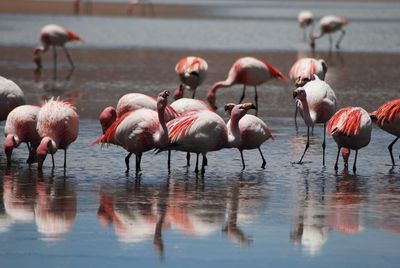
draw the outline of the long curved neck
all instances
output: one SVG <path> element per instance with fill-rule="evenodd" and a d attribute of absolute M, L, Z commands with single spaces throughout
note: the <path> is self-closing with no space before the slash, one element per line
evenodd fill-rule
<path fill-rule="evenodd" d="M 159 129 L 159 134 L 158 139 L 156 142 L 161 146 L 166 146 L 168 142 L 168 129 L 166 125 L 165 116 L 165 110 L 166 106 L 162 106 L 164 107 L 157 109 L 158 116 L 160 128 Z"/>
<path fill-rule="evenodd" d="M 303 118 L 307 126 L 309 127 L 314 125 L 314 121 L 313 121 L 309 107 L 307 100 L 303 100 L 305 99 L 301 100 L 303 111 Z"/>
<path fill-rule="evenodd" d="M 214 95 L 219 88 L 224 88 L 229 87 L 233 85 L 235 81 L 235 79 L 231 74 L 226 80 L 217 82 L 214 84 L 210 90 Z"/>
<path fill-rule="evenodd" d="M 234 115 L 232 115 L 230 120 L 228 141 L 228 145 L 231 147 L 237 147 L 240 143 L 241 139 L 239 126 L 239 122 L 240 118 Z"/>

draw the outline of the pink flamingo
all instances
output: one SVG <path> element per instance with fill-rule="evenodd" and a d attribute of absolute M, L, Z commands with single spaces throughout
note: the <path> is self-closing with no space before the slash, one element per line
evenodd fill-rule
<path fill-rule="evenodd" d="M 170 142 L 169 146 L 165 149 L 196 153 L 197 154 L 195 172 L 198 173 L 198 162 L 199 154 L 202 154 L 203 158 L 202 162 L 201 173 L 204 174 L 207 163 L 207 159 L 206 154 L 210 151 L 215 151 L 227 147 L 227 129 L 224 120 L 217 114 L 208 110 L 203 110 L 205 111 L 194 112 L 175 119 L 167 123 L 169 133 L 168 135 Z"/>
<path fill-rule="evenodd" d="M 313 58 L 303 58 L 296 61 L 291 68 L 289 72 L 289 79 L 295 82 L 296 87 L 301 87 L 303 86 L 312 79 L 314 74 L 318 76 L 322 80 L 324 80 L 328 67 L 325 61 L 322 59 L 317 60 Z M 296 130 L 298 129 L 297 124 L 297 103 L 296 105 L 294 118 Z"/>
<path fill-rule="evenodd" d="M 193 91 L 192 98 L 195 98 L 196 90 L 198 86 L 202 84 L 205 79 L 207 74 L 208 66 L 207 62 L 203 59 L 199 57 L 190 56 L 180 59 L 174 68 L 179 77 L 181 84 L 175 91 L 173 96 L 175 100 L 183 97 L 184 92 L 184 88 L 187 87 L 192 91 Z"/>
<path fill-rule="evenodd" d="M 29 156 L 27 162 L 30 164 L 34 162 L 36 149 L 40 142 L 40 137 L 36 129 L 37 121 L 37 117 L 40 107 L 31 105 L 23 105 L 19 106 L 9 113 L 5 126 L 5 131 L 4 150 L 6 154 L 7 158 L 7 164 L 10 165 L 11 163 L 11 157 L 13 149 L 17 147 L 24 142 L 26 143 L 29 151 Z"/>
<path fill-rule="evenodd" d="M 243 84 L 243 92 L 241 97 L 238 103 L 241 103 L 245 97 L 246 85 L 254 86 L 255 92 L 255 96 L 256 114 L 258 111 L 258 101 L 257 86 L 262 84 L 272 79 L 281 79 L 288 80 L 282 73 L 269 63 L 265 63 L 262 61 L 252 57 L 244 57 L 238 59 L 233 65 L 230 70 L 227 79 L 224 81 L 220 81 L 215 83 L 208 92 L 207 99 L 211 106 L 215 109 L 217 109 L 216 104 L 216 93 L 219 88 L 223 88 L 230 87 L 235 84 Z"/>
<path fill-rule="evenodd" d="M 40 53 L 46 52 L 51 45 L 53 49 L 54 79 L 56 79 L 57 65 L 57 53 L 56 46 L 62 47 L 64 51 L 71 66 L 71 73 L 74 69 L 74 64 L 70 54 L 65 46 L 66 43 L 75 41 L 79 41 L 83 42 L 82 38 L 72 31 L 68 29 L 58 25 L 50 24 L 43 27 L 40 33 L 40 40 L 42 45 L 37 46 L 34 50 L 34 54 L 33 59 L 37 66 L 37 70 L 40 70 L 42 67 L 42 62 Z"/>
<path fill-rule="evenodd" d="M 247 114 L 248 109 L 255 109 L 255 106 L 251 103 L 240 104 L 236 105 L 231 103 L 225 105 L 225 111 L 230 111 L 230 119 L 227 124 L 228 134 L 228 140 L 229 146 L 239 149 L 241 157 L 242 162 L 243 170 L 245 169 L 245 162 L 243 156 L 243 150 L 247 150 L 258 149 L 262 159 L 262 163 L 261 168 L 265 168 L 266 162 L 261 150 L 260 147 L 264 142 L 270 138 L 273 138 L 271 131 L 266 124 L 266 123 L 259 118 L 253 115 Z"/>
<path fill-rule="evenodd" d="M 299 12 L 298 17 L 298 22 L 301 29 L 302 27 L 303 31 L 303 36 L 304 42 L 306 39 L 306 29 L 307 27 L 312 26 L 310 31 L 310 35 L 312 32 L 314 23 L 313 14 L 311 11 L 307 10 L 302 10 L 304 11 Z"/>
<path fill-rule="evenodd" d="M 322 145 L 323 151 L 323 165 L 325 165 L 325 150 L 326 142 L 325 138 L 326 128 L 326 124 L 335 112 L 336 110 L 336 97 L 334 92 L 330 86 L 326 82 L 321 80 L 314 74 L 314 80 L 309 82 L 303 87 L 296 88 L 293 93 L 293 97 L 297 100 L 297 104 L 299 111 L 302 116 L 307 127 L 307 141 L 305 149 L 298 164 L 301 164 L 304 156 L 309 146 L 310 127 L 313 127 L 317 123 L 323 123 L 324 137 Z"/>
<path fill-rule="evenodd" d="M 79 128 L 79 120 L 78 115 L 75 110 L 76 109 L 73 105 L 58 98 L 57 99 L 51 98 L 41 108 L 38 114 L 37 130 L 41 138 L 41 141 L 37 149 L 38 165 L 38 169 L 41 170 L 47 154 L 51 154 L 52 158 L 52 167 L 55 168 L 54 159 L 54 155 L 58 149 L 64 149 L 64 171 L 66 168 L 67 150 L 70 144 L 75 141 L 78 136 Z"/>
<path fill-rule="evenodd" d="M 13 82 L 13 81 L 0 76 L 0 121 L 6 120 L 7 117 L 10 112 L 15 108 L 21 105 L 24 105 L 25 103 L 24 93 L 23 92 L 18 85 Z"/>
<path fill-rule="evenodd" d="M 116 119 L 122 117 L 125 113 L 134 111 L 143 108 L 149 109 L 157 112 L 157 100 L 154 98 L 144 94 L 138 93 L 130 93 L 126 94 L 120 98 L 116 107 L 116 108 L 110 106 L 105 108 L 99 116 L 99 120 L 103 130 L 103 134 Z M 165 119 L 167 122 L 179 116 L 179 115 L 174 109 L 171 105 L 167 104 L 165 111 Z"/>
<path fill-rule="evenodd" d="M 329 34 L 330 47 L 330 51 L 332 48 L 332 38 L 331 34 L 335 32 L 339 31 L 342 33 L 338 40 L 337 39 L 336 47 L 337 49 L 341 48 L 339 46 L 346 32 L 342 27 L 348 24 L 348 20 L 337 16 L 329 15 L 330 16 L 325 16 L 321 18 L 319 24 L 320 28 L 318 33 L 310 37 L 310 45 L 313 50 L 315 47 L 315 40 L 320 38 L 326 34 Z"/>
<path fill-rule="evenodd" d="M 353 107 L 349 106 L 341 109 L 334 114 L 330 120 L 327 127 L 328 132 L 334 139 L 338 146 L 338 152 L 334 168 L 337 170 L 338 168 L 338 162 L 339 154 L 342 147 L 346 148 L 351 149 L 356 151 L 353 167 L 353 172 L 356 173 L 356 165 L 358 150 L 368 145 L 370 141 L 371 137 L 372 125 L 370 117 L 368 113 L 363 109 L 359 107 Z"/>
<path fill-rule="evenodd" d="M 129 172 L 129 159 L 133 153 L 136 157 L 136 173 L 139 173 L 142 153 L 157 148 L 162 148 L 168 145 L 168 131 L 165 119 L 165 109 L 167 105 L 167 98 L 169 95 L 169 91 L 165 90 L 157 97 L 157 112 L 146 108 L 136 110 L 136 111 L 126 113 L 120 117 L 107 129 L 105 133 L 94 142 L 95 144 L 102 143 L 112 143 L 121 146 L 129 152 L 125 160 L 127 169 L 126 172 Z"/>
<path fill-rule="evenodd" d="M 388 151 L 389 150 L 392 162 L 393 167 L 395 163 L 392 150 L 394 144 L 397 142 L 400 137 L 400 97 L 389 101 L 380 106 L 375 112 L 371 113 L 371 117 L 372 121 L 378 125 L 378 127 L 391 134 L 397 137 L 395 139 L 388 147 Z"/>

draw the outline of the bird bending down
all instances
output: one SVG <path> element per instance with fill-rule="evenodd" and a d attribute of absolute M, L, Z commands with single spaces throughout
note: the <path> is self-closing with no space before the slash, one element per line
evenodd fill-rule
<path fill-rule="evenodd" d="M 340 152 L 342 148 L 347 148 L 347 150 L 355 150 L 356 152 L 353 167 L 353 172 L 356 173 L 356 165 L 358 150 L 368 145 L 371 139 L 372 123 L 369 114 L 363 109 L 359 107 L 353 107 L 349 106 L 341 109 L 334 114 L 330 120 L 327 127 L 328 132 L 333 138 L 337 144 L 338 148 L 337 156 L 334 168 L 338 171 L 338 161 Z M 347 153 L 348 158 L 349 151 L 344 150 L 344 155 Z"/>
<path fill-rule="evenodd" d="M 5 126 L 4 131 L 5 132 L 4 149 L 7 159 L 7 164 L 10 165 L 13 148 L 17 148 L 21 143 L 26 143 L 29 151 L 29 156 L 27 162 L 29 164 L 33 163 L 35 159 L 36 149 L 40 142 L 40 137 L 36 129 L 37 123 L 37 117 L 40 107 L 31 105 L 23 105 L 17 107 L 9 113 Z"/>
<path fill-rule="evenodd" d="M 54 160 L 54 155 L 58 149 L 64 149 L 64 170 L 66 167 L 67 150 L 69 145 L 77 139 L 79 130 L 79 120 L 78 115 L 75 110 L 77 109 L 73 105 L 58 98 L 57 99 L 51 98 L 40 108 L 38 115 L 37 130 L 41 138 L 41 141 L 37 149 L 38 165 L 38 169 L 41 170 L 47 154 L 51 154 L 52 158 L 52 166 L 55 167 Z"/>
<path fill-rule="evenodd" d="M 208 66 L 207 62 L 203 59 L 199 57 L 190 56 L 179 60 L 175 67 L 175 70 L 179 77 L 181 84 L 175 91 L 173 96 L 175 100 L 182 98 L 184 93 L 184 88 L 187 87 L 192 91 L 193 91 L 192 98 L 195 98 L 196 90 L 198 86 L 202 84 L 205 79 L 207 74 Z"/>
<path fill-rule="evenodd" d="M 346 32 L 342 27 L 348 24 L 348 20 L 337 16 L 329 15 L 331 16 L 325 16 L 320 19 L 319 26 L 319 32 L 318 32 L 310 37 L 310 45 L 312 49 L 315 49 L 315 40 L 320 38 L 326 34 L 329 34 L 330 48 L 331 51 L 332 49 L 332 36 L 331 34 L 336 32 L 339 31 L 342 33 L 338 40 L 337 41 L 336 45 L 336 49 L 339 49 L 340 44 Z"/>
<path fill-rule="evenodd" d="M 42 67 L 41 53 L 46 52 L 51 46 L 53 49 L 53 72 L 54 70 L 53 77 L 55 80 L 57 76 L 57 52 L 56 47 L 62 47 L 64 51 L 71 66 L 71 73 L 74 69 L 74 64 L 70 54 L 65 46 L 66 43 L 75 41 L 79 41 L 83 42 L 82 38 L 72 31 L 68 29 L 58 25 L 50 24 L 43 27 L 40 33 L 40 40 L 42 44 L 36 47 L 34 51 L 33 59 L 37 66 L 37 70 L 40 70 Z"/>
<path fill-rule="evenodd" d="M 156 148 L 160 149 L 168 145 L 168 131 L 165 119 L 165 109 L 167 105 L 167 98 L 169 95 L 169 91 L 165 90 L 159 94 L 157 101 L 157 112 L 146 108 L 144 108 L 125 113 L 120 117 L 106 130 L 104 134 L 97 139 L 93 144 L 104 143 L 112 143 L 121 146 L 129 152 L 125 160 L 127 171 L 129 171 L 129 159 L 133 153 L 136 157 L 136 173 L 139 173 L 141 161 L 142 153 Z"/>
<path fill-rule="evenodd" d="M 143 108 L 149 109 L 157 112 L 157 100 L 150 96 L 144 94 L 138 93 L 130 93 L 126 94 L 120 98 L 116 107 L 116 108 L 110 106 L 105 108 L 99 116 L 99 120 L 103 130 L 103 134 L 114 122 L 118 118 L 122 117 L 125 113 L 134 111 Z M 179 115 L 168 103 L 165 109 L 165 119 L 167 122 L 179 116 Z"/>
<path fill-rule="evenodd" d="M 243 84 L 243 90 L 242 95 L 239 101 L 240 104 L 245 96 L 246 85 L 254 86 L 255 92 L 255 96 L 256 114 L 258 111 L 258 101 L 257 86 L 258 86 L 272 79 L 281 79 L 288 80 L 281 72 L 269 63 L 265 63 L 255 58 L 251 57 L 244 57 L 238 59 L 233 65 L 230 70 L 226 79 L 226 80 L 217 82 L 212 86 L 207 95 L 207 99 L 213 109 L 217 109 L 216 104 L 216 93 L 219 88 L 223 88 L 230 87 L 235 84 Z"/>
<path fill-rule="evenodd" d="M 326 124 L 328 121 L 336 111 L 337 106 L 335 93 L 327 83 L 321 80 L 314 74 L 314 80 L 310 81 L 303 87 L 298 88 L 293 92 L 293 96 L 297 101 L 299 111 L 307 127 L 307 141 L 305 149 L 298 164 L 301 164 L 304 156 L 309 146 L 310 127 L 312 127 L 318 123 L 324 123 L 324 136 L 322 145 L 323 151 L 323 165 L 325 165 L 325 140 Z"/>
<path fill-rule="evenodd" d="M 326 62 L 322 59 L 317 60 L 313 58 L 303 58 L 296 61 L 291 68 L 289 72 L 289 79 L 295 82 L 296 88 L 304 86 L 305 84 L 313 79 L 314 74 L 318 76 L 321 80 L 325 80 L 325 76 L 328 69 Z M 297 124 L 297 103 L 296 105 L 294 118 L 296 130 L 298 129 Z"/>
<path fill-rule="evenodd" d="M 393 149 L 393 145 L 397 142 L 400 137 L 400 97 L 389 101 L 380 106 L 375 112 L 371 113 L 371 118 L 373 122 L 377 124 L 379 128 L 397 137 L 393 140 L 393 142 L 389 144 L 388 149 L 389 150 L 392 162 L 393 167 L 395 163 L 392 150 Z"/>
<path fill-rule="evenodd" d="M 303 40 L 306 41 L 306 28 L 310 26 L 311 26 L 310 35 L 312 34 L 314 23 L 313 14 L 311 11 L 307 10 L 302 10 L 304 11 L 299 12 L 298 17 L 298 22 L 301 29 L 302 27 L 303 31 Z"/>
<path fill-rule="evenodd" d="M 227 124 L 228 134 L 228 143 L 230 147 L 238 148 L 240 152 L 242 163 L 242 170 L 246 169 L 245 168 L 245 162 L 243 156 L 243 150 L 258 149 L 262 159 L 262 163 L 261 168 L 265 169 L 266 162 L 261 150 L 261 145 L 267 140 L 273 137 L 270 130 L 263 120 L 255 116 L 247 114 L 248 109 L 255 109 L 256 107 L 251 103 L 240 104 L 236 105 L 231 103 L 225 105 L 225 111 L 230 111 L 230 119 Z"/>
<path fill-rule="evenodd" d="M 26 103 L 25 102 L 24 94 L 18 85 L 13 82 L 13 81 L 0 76 L 0 121 L 6 120 L 7 117 L 10 112 L 15 108 Z"/>
<path fill-rule="evenodd" d="M 204 174 L 207 163 L 206 154 L 210 151 L 215 151 L 227 147 L 227 129 L 224 120 L 217 114 L 211 111 L 205 110 L 204 111 L 194 112 L 181 117 L 179 117 L 167 123 L 169 133 L 168 135 L 170 142 L 166 149 L 173 150 L 196 153 L 197 155 L 195 171 L 198 174 L 198 162 L 199 154 L 202 154 L 203 158 L 202 162 L 201 173 Z"/>

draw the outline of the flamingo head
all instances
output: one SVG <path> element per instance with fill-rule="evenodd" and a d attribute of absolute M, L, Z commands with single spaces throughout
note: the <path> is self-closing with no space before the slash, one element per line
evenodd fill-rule
<path fill-rule="evenodd" d="M 225 104 L 224 108 L 225 112 L 226 112 L 230 115 L 232 111 L 232 110 L 236 104 L 232 103 L 229 103 Z"/>
<path fill-rule="evenodd" d="M 173 94 L 173 98 L 176 100 L 177 100 L 183 97 L 184 92 L 184 88 L 183 84 L 180 84 L 178 88 L 176 88 Z"/>
<path fill-rule="evenodd" d="M 350 154 L 350 149 L 348 148 L 343 147 L 341 148 L 341 152 L 343 159 L 345 168 L 349 167 L 348 166 L 348 161 Z"/>
<path fill-rule="evenodd" d="M 293 91 L 293 98 L 296 99 L 302 100 L 306 100 L 306 96 L 307 96 L 304 88 L 300 87 L 299 87 Z"/>
<path fill-rule="evenodd" d="M 163 109 L 167 106 L 168 100 L 168 96 L 170 96 L 170 92 L 167 90 L 163 90 L 159 95 L 157 99 L 157 108 L 159 111 Z"/>
<path fill-rule="evenodd" d="M 115 108 L 110 106 L 108 107 L 106 107 L 102 112 L 99 117 L 99 120 L 102 127 L 103 133 L 103 135 L 106 131 L 116 119 L 117 118 L 117 114 Z"/>
<path fill-rule="evenodd" d="M 53 154 L 57 151 L 57 147 L 55 141 L 52 139 L 48 137 L 44 137 L 41 141 L 37 149 L 38 169 L 41 170 L 43 165 L 43 163 L 48 153 Z"/>
<path fill-rule="evenodd" d="M 207 100 L 209 103 L 212 109 L 217 110 L 218 107 L 216 105 L 216 96 L 215 92 L 211 91 L 207 94 Z"/>
<path fill-rule="evenodd" d="M 5 138 L 4 143 L 4 149 L 7 159 L 7 164 L 10 165 L 11 163 L 11 157 L 13 149 L 13 148 L 18 146 L 20 142 L 19 143 L 19 139 L 15 136 L 10 134 Z"/>
<path fill-rule="evenodd" d="M 306 83 L 310 81 L 311 80 L 307 78 L 302 76 L 298 76 L 296 80 L 295 79 L 295 83 L 296 87 L 303 87 Z"/>
<path fill-rule="evenodd" d="M 239 104 L 234 106 L 231 111 L 231 119 L 234 120 L 239 120 L 245 115 L 246 115 L 248 110 L 252 109 L 256 109 L 256 107 L 254 104 L 250 103 L 245 103 L 243 104 Z"/>
<path fill-rule="evenodd" d="M 33 58 L 34 63 L 37 65 L 37 69 L 41 69 L 42 67 L 42 62 L 40 54 L 43 49 L 42 47 L 36 47 L 34 51 Z"/>

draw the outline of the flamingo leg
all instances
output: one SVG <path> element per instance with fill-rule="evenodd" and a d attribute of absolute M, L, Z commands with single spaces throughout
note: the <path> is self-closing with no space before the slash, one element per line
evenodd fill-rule
<path fill-rule="evenodd" d="M 130 169 L 129 164 L 129 160 L 132 154 L 131 151 L 126 157 L 125 159 L 126 167 L 127 168 L 126 171 L 127 173 Z"/>
<path fill-rule="evenodd" d="M 196 87 L 193 91 L 192 98 L 193 100 L 195 98 L 196 92 Z"/>
<path fill-rule="evenodd" d="M 295 128 L 297 132 L 298 131 L 297 118 L 298 108 L 296 103 L 294 117 Z"/>
<path fill-rule="evenodd" d="M 357 160 L 358 150 L 356 150 L 355 155 L 355 157 L 353 167 L 353 172 L 356 173 L 356 164 Z"/>
<path fill-rule="evenodd" d="M 197 155 L 196 158 L 195 173 L 198 173 L 199 169 L 198 168 L 199 157 L 199 153 L 195 154 Z"/>
<path fill-rule="evenodd" d="M 310 131 L 310 127 L 307 127 L 307 141 L 305 149 L 302 155 L 300 161 L 296 164 L 302 164 L 303 157 L 304 157 L 306 152 L 309 147 L 309 141 Z"/>
<path fill-rule="evenodd" d="M 323 130 L 324 136 L 322 145 L 323 151 L 323 166 L 325 166 L 325 156 L 326 140 L 326 123 L 324 123 Z"/>
<path fill-rule="evenodd" d="M 56 80 L 57 76 L 57 55 L 56 46 L 53 46 L 53 65 L 54 63 L 53 68 L 53 79 Z"/>
<path fill-rule="evenodd" d="M 239 104 L 242 103 L 242 102 L 245 97 L 246 86 L 244 83 L 243 88 L 243 89 L 241 97 L 239 101 Z"/>
<path fill-rule="evenodd" d="M 395 163 L 392 151 L 393 144 L 394 145 L 400 137 L 396 137 L 396 139 L 388 146 L 388 150 L 389 150 L 392 162 L 392 166 L 395 166 Z"/>
<path fill-rule="evenodd" d="M 203 155 L 202 164 L 201 170 L 201 174 L 204 174 L 205 172 L 205 166 L 207 165 L 208 161 L 206 155 Z"/>
<path fill-rule="evenodd" d="M 334 167 L 335 171 L 339 170 L 338 169 L 338 162 L 340 153 L 341 147 L 338 146 L 338 151 L 335 164 Z"/>
<path fill-rule="evenodd" d="M 341 28 L 341 33 L 342 33 L 338 40 L 336 44 L 336 49 L 340 49 L 339 45 L 340 45 L 341 42 L 344 37 L 346 32 L 342 29 Z"/>
<path fill-rule="evenodd" d="M 66 163 L 67 155 L 67 151 L 65 148 L 64 153 L 64 171 L 66 168 Z"/>
<path fill-rule="evenodd" d="M 255 92 L 255 99 L 256 113 L 256 117 L 258 114 L 258 99 L 257 88 L 258 87 L 254 86 Z"/>
<path fill-rule="evenodd" d="M 170 173 L 171 159 L 171 150 L 168 150 L 168 159 L 167 163 L 168 169 L 168 173 Z"/>
<path fill-rule="evenodd" d="M 305 43 L 306 39 L 306 29 L 304 26 L 303 31 L 303 40 Z"/>
<path fill-rule="evenodd" d="M 242 170 L 245 170 L 245 163 L 243 155 L 243 151 L 239 149 L 240 155 L 241 155 L 242 165 Z"/>
<path fill-rule="evenodd" d="M 52 168 L 54 169 L 55 168 L 54 155 L 55 154 L 51 154 L 52 160 Z"/>
<path fill-rule="evenodd" d="M 261 168 L 265 169 L 266 163 L 266 161 L 264 157 L 260 147 L 258 147 L 258 149 L 260 153 L 262 160 L 263 160 Z"/>
<path fill-rule="evenodd" d="M 136 168 L 136 172 L 137 174 L 140 170 L 141 172 L 141 163 L 142 153 L 139 153 L 137 158 L 138 160 L 138 162 Z"/>
<path fill-rule="evenodd" d="M 190 166 L 190 154 L 188 151 L 186 157 L 187 162 L 187 166 Z"/>
<path fill-rule="evenodd" d="M 330 48 L 330 52 L 332 49 L 332 36 L 333 35 L 329 34 L 329 38 Z"/>
<path fill-rule="evenodd" d="M 34 156 L 33 155 L 34 153 L 32 148 L 29 143 L 28 141 L 27 144 L 26 142 L 29 151 L 29 155 L 27 160 L 26 163 L 31 164 L 32 164 L 34 160 Z"/>
<path fill-rule="evenodd" d="M 69 52 L 66 47 L 63 46 L 64 51 L 71 66 L 72 71 L 75 67 L 74 66 L 74 64 L 72 58 Z"/>

